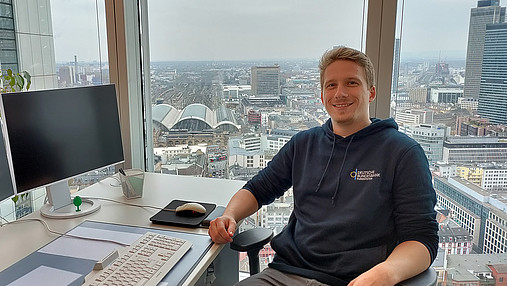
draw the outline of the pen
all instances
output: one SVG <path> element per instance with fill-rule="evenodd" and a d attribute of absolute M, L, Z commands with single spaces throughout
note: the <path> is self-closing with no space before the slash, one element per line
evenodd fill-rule
<path fill-rule="evenodd" d="M 125 176 L 127 176 L 123 169 L 121 167 L 119 170 L 119 173 Z"/>

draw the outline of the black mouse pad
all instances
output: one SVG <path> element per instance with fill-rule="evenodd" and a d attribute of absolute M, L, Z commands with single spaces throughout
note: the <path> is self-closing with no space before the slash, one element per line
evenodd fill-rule
<path fill-rule="evenodd" d="M 173 200 L 164 208 L 169 209 L 175 209 L 179 206 L 186 203 L 198 203 L 204 206 L 207 211 L 202 215 L 194 217 L 187 217 L 178 215 L 173 211 L 168 211 L 162 210 L 150 218 L 153 223 L 158 224 L 171 225 L 189 227 L 199 227 L 201 223 L 215 208 L 216 204 L 207 203 L 192 201 L 177 200 Z"/>

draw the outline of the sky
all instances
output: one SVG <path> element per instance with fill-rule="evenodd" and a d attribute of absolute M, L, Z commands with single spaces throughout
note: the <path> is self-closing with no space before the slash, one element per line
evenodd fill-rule
<path fill-rule="evenodd" d="M 206 0 L 148 0 L 148 12 L 150 39 L 150 56 L 152 61 L 193 60 L 312 59 L 318 59 L 323 51 L 337 45 L 344 45 L 360 49 L 363 35 L 363 1 L 355 0 Z M 466 53 L 470 9 L 477 6 L 477 0 L 399 0 L 398 19 L 397 37 L 402 38 L 402 55 L 425 55 L 444 58 L 464 58 Z M 73 61 L 76 54 L 81 61 L 98 61 L 101 53 L 101 61 L 107 61 L 107 44 L 105 34 L 105 21 L 103 0 L 51 0 L 55 49 L 57 62 Z M 501 0 L 501 6 L 506 6 L 507 0 Z M 96 4 L 98 4 L 98 26 L 97 21 Z M 68 11 L 81 11 L 76 13 Z"/>

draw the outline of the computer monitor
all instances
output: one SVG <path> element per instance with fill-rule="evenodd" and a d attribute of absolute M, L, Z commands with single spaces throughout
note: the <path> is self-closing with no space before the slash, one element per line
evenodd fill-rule
<path fill-rule="evenodd" d="M 14 196 L 15 193 L 11 175 L 11 170 L 9 166 L 5 143 L 3 133 L 0 127 L 0 202 L 10 197 Z"/>
<path fill-rule="evenodd" d="M 82 216 L 100 209 L 100 203 L 95 200 L 84 200 L 78 212 L 72 202 L 67 181 L 71 178 L 96 170 L 123 162 L 124 158 L 115 86 L 111 84 L 104 85 L 7 93 L 2 94 L 2 118 L 5 122 L 7 137 L 7 150 L 10 150 L 16 194 L 42 187 L 46 187 L 49 202 L 41 208 L 41 214 L 46 217 L 59 218 Z"/>

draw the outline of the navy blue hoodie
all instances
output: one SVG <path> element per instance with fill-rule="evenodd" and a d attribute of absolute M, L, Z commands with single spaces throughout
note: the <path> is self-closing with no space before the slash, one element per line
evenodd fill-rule
<path fill-rule="evenodd" d="M 414 240 L 423 243 L 428 249 L 432 259 L 436 256 L 438 244 L 438 226 L 434 209 L 436 198 L 426 157 L 423 150 L 417 142 L 397 130 L 398 126 L 393 119 L 372 119 L 372 123 L 365 128 L 345 138 L 333 133 L 330 119 L 322 126 L 297 133 L 279 152 L 266 167 L 243 186 L 254 195 L 260 207 L 272 202 L 292 186 L 294 197 L 294 210 L 286 227 L 272 239 L 271 246 L 276 252 L 275 258 L 269 266 L 282 271 L 316 279 L 329 285 L 345 285 L 354 278 L 386 259 L 396 245 L 405 241 Z"/>

